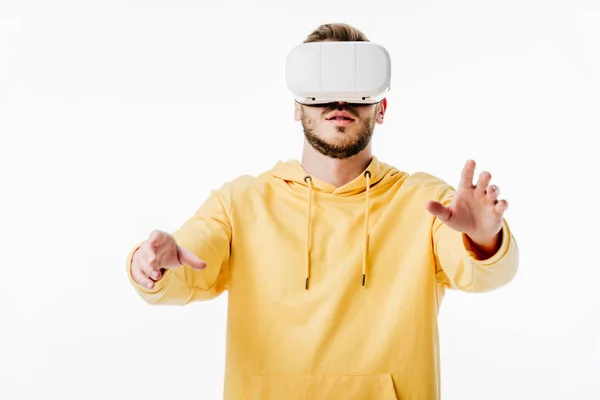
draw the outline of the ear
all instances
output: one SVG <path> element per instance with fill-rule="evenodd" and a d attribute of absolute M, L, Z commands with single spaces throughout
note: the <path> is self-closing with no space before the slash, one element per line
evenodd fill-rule
<path fill-rule="evenodd" d="M 294 115 L 295 121 L 301 121 L 301 105 L 296 101 L 294 101 Z"/>
<path fill-rule="evenodd" d="M 387 98 L 385 98 L 378 104 L 377 109 L 377 116 L 376 121 L 378 124 L 382 124 L 384 120 L 383 120 L 387 107 Z"/>

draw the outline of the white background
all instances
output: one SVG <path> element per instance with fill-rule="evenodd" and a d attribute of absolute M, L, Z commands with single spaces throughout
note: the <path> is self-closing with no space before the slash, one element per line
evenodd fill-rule
<path fill-rule="evenodd" d="M 508 0 L 500 2 L 468 1 L 362 1 L 228 2 L 172 1 L 0 1 L 0 263 L 0 399 L 220 399 L 223 382 L 226 297 L 182 307 L 151 307 L 141 300 L 125 278 L 125 259 L 131 247 L 153 229 L 174 230 L 202 203 L 211 190 L 241 174 L 256 174 L 273 166 L 278 159 L 299 158 L 303 137 L 300 124 L 293 120 L 293 103 L 285 86 L 284 63 L 287 51 L 323 22 L 347 22 L 364 31 L 371 41 L 385 45 L 393 59 L 393 80 L 385 124 L 376 128 L 373 151 L 382 160 L 408 172 L 428 171 L 456 185 L 465 159 L 474 157 L 480 170 L 489 170 L 510 206 L 506 215 L 521 247 L 521 267 L 515 282 L 500 290 L 480 295 L 448 292 L 440 315 L 443 399 L 598 399 L 600 388 L 600 283 L 598 190 L 600 117 L 600 8 L 591 1 Z"/>

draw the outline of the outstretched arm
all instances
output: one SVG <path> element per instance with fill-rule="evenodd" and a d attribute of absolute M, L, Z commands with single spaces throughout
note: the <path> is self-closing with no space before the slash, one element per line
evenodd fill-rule
<path fill-rule="evenodd" d="M 436 200 L 428 202 L 426 206 L 429 212 L 435 216 L 432 227 L 433 249 L 437 266 L 436 277 L 448 287 L 473 292 L 489 291 L 504 285 L 513 279 L 518 268 L 518 246 L 503 215 L 508 207 L 508 201 L 498 199 L 499 189 L 494 185 L 489 185 L 491 178 L 490 172 L 482 172 L 477 183 L 473 185 L 475 162 L 470 159 L 465 165 L 458 190 L 454 190 L 450 185 L 442 186 Z"/>

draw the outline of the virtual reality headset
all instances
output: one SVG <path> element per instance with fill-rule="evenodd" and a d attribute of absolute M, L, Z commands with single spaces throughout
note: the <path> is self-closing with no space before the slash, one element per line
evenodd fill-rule
<path fill-rule="evenodd" d="M 322 105 L 333 102 L 346 102 L 356 104 L 374 104 L 380 102 L 390 89 L 391 75 L 391 62 L 389 54 L 383 46 L 370 42 L 312 42 L 298 45 L 291 49 L 286 60 L 286 79 L 288 88 L 297 102 L 306 105 Z"/>

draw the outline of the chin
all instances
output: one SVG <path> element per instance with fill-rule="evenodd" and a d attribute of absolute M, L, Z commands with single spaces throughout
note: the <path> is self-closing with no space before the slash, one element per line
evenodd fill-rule
<path fill-rule="evenodd" d="M 348 130 L 344 130 L 340 131 L 337 127 L 332 129 L 327 129 L 327 131 L 322 134 L 318 135 L 322 140 L 333 143 L 340 143 L 347 142 L 349 138 L 349 134 Z"/>

